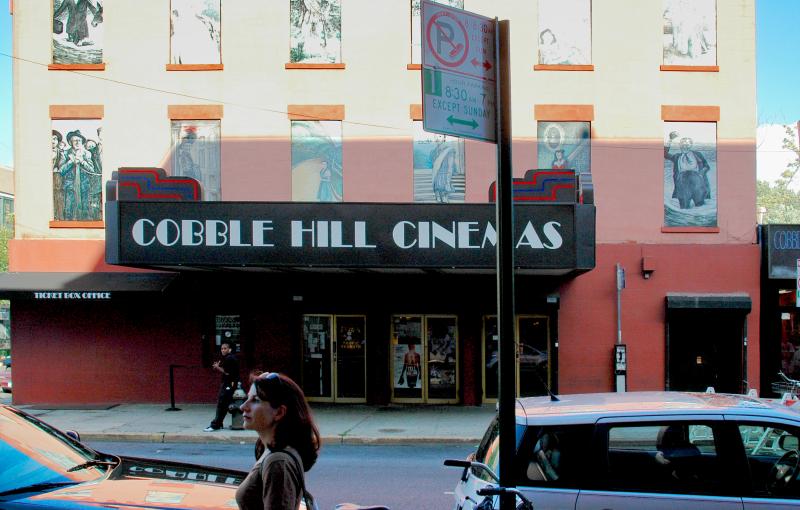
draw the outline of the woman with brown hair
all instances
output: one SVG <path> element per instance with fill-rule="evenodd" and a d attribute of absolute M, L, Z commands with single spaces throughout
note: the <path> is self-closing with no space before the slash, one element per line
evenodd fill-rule
<path fill-rule="evenodd" d="M 320 445 L 320 436 L 303 392 L 296 383 L 286 376 L 278 373 L 268 372 L 253 378 L 247 400 L 240 407 L 243 414 L 244 428 L 258 433 L 259 439 L 266 447 L 248 475 L 237 490 L 236 499 L 240 509 L 297 510 L 302 502 L 313 505 L 305 488 L 304 472 L 309 470 L 316 461 Z"/>

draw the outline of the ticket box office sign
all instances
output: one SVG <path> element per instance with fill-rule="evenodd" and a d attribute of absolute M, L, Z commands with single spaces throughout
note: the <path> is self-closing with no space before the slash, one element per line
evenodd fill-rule
<path fill-rule="evenodd" d="M 445 207 L 440 205 L 351 203 L 345 204 L 228 202 L 117 202 L 107 202 L 106 261 L 110 264 L 137 266 L 240 266 L 285 267 L 494 269 L 497 237 L 494 204 L 451 204 Z M 595 264 L 595 210 L 593 205 L 579 204 L 535 205 L 515 206 L 515 242 L 517 267 L 554 274 L 591 270 Z"/>

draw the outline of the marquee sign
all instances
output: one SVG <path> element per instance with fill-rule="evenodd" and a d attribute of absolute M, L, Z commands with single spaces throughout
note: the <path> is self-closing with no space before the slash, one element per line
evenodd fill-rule
<path fill-rule="evenodd" d="M 106 261 L 110 264 L 142 266 L 154 265 L 373 268 L 403 268 L 494 269 L 497 240 L 494 204 L 427 204 L 180 202 L 107 202 Z M 581 204 L 521 205 L 515 207 L 515 241 L 517 266 L 524 269 L 564 271 L 588 270 L 594 267 L 594 206 Z"/>

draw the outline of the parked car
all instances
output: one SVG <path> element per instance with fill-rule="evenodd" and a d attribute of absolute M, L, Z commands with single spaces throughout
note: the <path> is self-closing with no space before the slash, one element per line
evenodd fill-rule
<path fill-rule="evenodd" d="M 247 473 L 243 472 L 182 463 L 123 457 L 100 453 L 80 443 L 76 433 L 74 438 L 15 408 L 3 405 L 0 409 L 0 506 L 3 510 L 23 509 L 90 509 L 102 508 L 125 509 L 223 509 L 235 508 L 235 490 Z"/>
<path fill-rule="evenodd" d="M 11 369 L 0 372 L 0 388 L 3 392 L 7 393 L 11 393 L 12 391 Z"/>
<path fill-rule="evenodd" d="M 546 397 L 518 399 L 516 413 L 516 455 L 512 477 L 519 490 L 539 508 L 576 510 L 677 508 L 684 509 L 734 509 L 738 510 L 800 508 L 800 438 L 800 414 L 796 409 L 741 395 L 665 392 L 632 392 L 626 393 L 563 395 L 556 401 Z M 485 500 L 477 491 L 497 484 L 499 438 L 496 418 L 489 426 L 476 452 L 465 461 L 447 461 L 447 465 L 459 465 L 464 468 L 455 490 L 455 509 L 474 509 Z"/>

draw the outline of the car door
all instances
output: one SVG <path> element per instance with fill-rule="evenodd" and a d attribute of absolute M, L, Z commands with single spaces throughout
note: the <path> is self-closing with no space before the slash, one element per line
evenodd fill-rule
<path fill-rule="evenodd" d="M 769 421 L 757 418 L 725 417 L 729 422 L 735 424 L 746 465 L 742 465 L 740 471 L 749 475 L 749 483 L 743 483 L 743 505 L 745 510 L 771 510 L 796 509 L 800 507 L 800 481 L 798 481 L 798 446 L 800 446 L 800 428 L 795 424 L 788 422 Z"/>
<path fill-rule="evenodd" d="M 725 430 L 722 416 L 690 416 L 655 418 L 606 418 L 598 421 L 593 443 L 599 460 L 590 479 L 578 496 L 576 510 L 634 509 L 639 510 L 672 508 L 686 510 L 701 509 L 724 510 L 743 510 L 743 504 L 731 476 L 731 451 L 724 445 Z"/>
<path fill-rule="evenodd" d="M 594 463 L 589 456 L 593 453 L 587 447 L 591 442 L 594 426 L 590 424 L 575 425 L 529 426 L 517 451 L 517 463 L 518 471 L 517 486 L 534 504 L 536 508 L 560 510 L 574 510 L 582 482 L 589 473 L 588 466 Z"/>

